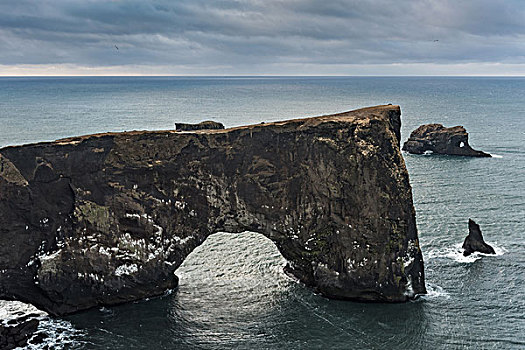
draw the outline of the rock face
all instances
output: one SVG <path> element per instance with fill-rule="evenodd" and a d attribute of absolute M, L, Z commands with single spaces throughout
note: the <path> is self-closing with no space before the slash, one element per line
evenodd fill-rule
<path fill-rule="evenodd" d="M 469 234 L 465 239 L 462 247 L 463 247 L 464 251 L 463 255 L 468 256 L 475 252 L 479 252 L 487 254 L 495 254 L 493 247 L 492 247 L 484 241 L 481 230 L 479 225 L 472 220 L 470 218 L 468 223 L 469 229 Z"/>
<path fill-rule="evenodd" d="M 201 130 L 214 129 L 212 130 L 219 129 L 224 129 L 224 125 L 221 123 L 213 121 L 204 121 L 197 124 L 179 123 L 175 123 L 175 127 L 177 131 L 190 131 Z"/>
<path fill-rule="evenodd" d="M 53 314 L 64 314 L 100 305 L 111 305 L 162 294 L 179 283 L 174 272 L 192 250 L 215 232 L 257 231 L 272 240 L 288 262 L 287 271 L 326 297 L 367 301 L 402 302 L 425 292 L 423 261 L 419 245 L 409 177 L 399 148 L 400 124 L 399 106 L 379 106 L 333 115 L 240 127 L 223 130 L 136 132 L 101 134 L 0 149 L 0 297 L 29 302 Z"/>
<path fill-rule="evenodd" d="M 472 149 L 468 142 L 468 134 L 463 126 L 458 126 L 447 128 L 440 124 L 427 124 L 422 125 L 412 132 L 409 138 L 403 145 L 403 150 L 407 151 L 414 154 L 422 154 L 426 152 L 430 152 L 442 154 L 480 157 L 491 157 L 491 155 L 483 152 Z"/>

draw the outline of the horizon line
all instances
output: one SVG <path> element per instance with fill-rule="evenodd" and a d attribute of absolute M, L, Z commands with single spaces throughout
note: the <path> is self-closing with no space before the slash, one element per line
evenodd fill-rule
<path fill-rule="evenodd" d="M 137 77 L 179 77 L 190 78 L 194 77 L 224 78 L 228 77 L 237 78 L 255 78 L 253 77 L 261 78 L 286 77 L 295 78 L 303 77 L 307 78 L 326 77 L 496 77 L 512 77 L 521 78 L 525 77 L 525 74 L 521 75 L 462 75 L 382 75 L 295 75 L 275 75 L 271 74 L 253 75 L 213 75 L 194 74 L 186 75 L 164 74 L 152 74 L 148 75 L 136 74 L 112 75 L 95 74 L 93 75 L 0 75 L 0 78 L 41 78 L 64 77 L 62 78 L 71 77 L 117 77 L 121 78 L 130 77 L 130 78 Z"/>

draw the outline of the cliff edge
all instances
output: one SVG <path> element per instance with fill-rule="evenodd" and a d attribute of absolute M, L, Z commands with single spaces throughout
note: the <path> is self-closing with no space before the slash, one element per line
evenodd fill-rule
<path fill-rule="evenodd" d="M 288 262 L 287 271 L 326 297 L 367 301 L 401 302 L 425 292 L 423 261 L 419 246 L 409 177 L 399 148 L 401 108 L 389 105 L 368 108 L 332 115 L 216 130 L 182 131 L 143 131 L 99 134 L 0 149 L 0 297 L 28 302 L 55 315 L 69 313 L 100 305 L 111 305 L 162 294 L 179 283 L 175 271 L 190 252 L 214 232 L 259 232 L 272 240 Z"/>

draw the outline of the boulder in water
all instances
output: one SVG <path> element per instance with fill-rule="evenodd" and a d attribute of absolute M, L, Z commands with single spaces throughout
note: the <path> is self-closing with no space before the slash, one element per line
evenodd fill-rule
<path fill-rule="evenodd" d="M 495 254 L 493 247 L 492 247 L 484 241 L 480 227 L 480 226 L 471 219 L 469 219 L 469 233 L 464 242 L 462 246 L 464 250 L 463 256 L 468 256 L 474 252 L 479 252 L 487 254 Z"/>

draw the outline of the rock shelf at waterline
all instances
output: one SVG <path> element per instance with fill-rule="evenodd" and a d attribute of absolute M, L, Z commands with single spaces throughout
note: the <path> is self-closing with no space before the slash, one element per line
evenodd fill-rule
<path fill-rule="evenodd" d="M 91 135 L 0 149 L 0 297 L 29 302 L 55 315 L 65 314 L 101 305 L 112 305 L 157 295 L 177 286 L 178 279 L 174 272 L 187 256 L 210 235 L 216 232 L 258 232 L 272 240 L 288 263 L 286 270 L 308 286 L 330 298 L 365 301 L 402 302 L 426 292 L 422 256 L 419 246 L 411 189 L 405 164 L 399 148 L 401 117 L 400 106 L 378 106 L 338 114 L 217 130 L 200 130 L 191 132 L 161 131 L 140 131 Z"/>

